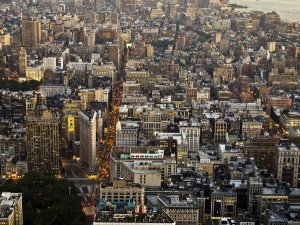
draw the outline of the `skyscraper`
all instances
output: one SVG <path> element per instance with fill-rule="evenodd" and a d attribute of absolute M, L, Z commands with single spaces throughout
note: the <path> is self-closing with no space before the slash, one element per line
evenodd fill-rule
<path fill-rule="evenodd" d="M 121 51 L 120 46 L 116 44 L 113 44 L 109 46 L 108 52 L 109 60 L 113 62 L 115 65 L 118 71 L 120 67 L 121 55 Z"/>
<path fill-rule="evenodd" d="M 22 47 L 19 53 L 19 72 L 21 76 L 26 76 L 27 64 L 27 54 L 26 50 Z"/>
<path fill-rule="evenodd" d="M 91 173 L 95 172 L 96 164 L 96 147 L 97 125 L 97 112 L 95 111 L 80 111 L 79 113 L 80 129 L 80 159 L 81 165 L 87 169 Z"/>
<path fill-rule="evenodd" d="M 30 48 L 38 46 L 41 42 L 41 22 L 36 20 L 31 19 L 27 19 L 22 21 L 22 45 L 26 48 Z"/>
<path fill-rule="evenodd" d="M 44 173 L 52 173 L 58 175 L 59 173 L 59 122 L 58 118 L 54 115 L 43 105 L 36 105 L 35 116 L 28 116 L 26 119 L 26 143 L 28 166 L 28 171 L 34 171 Z"/>

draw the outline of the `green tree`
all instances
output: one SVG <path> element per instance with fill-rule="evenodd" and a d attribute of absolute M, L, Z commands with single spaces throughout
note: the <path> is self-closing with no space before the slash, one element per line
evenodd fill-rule
<path fill-rule="evenodd" d="M 24 225 L 52 225 L 56 224 L 65 225 L 81 225 L 85 224 L 85 219 L 81 205 L 81 200 L 77 195 L 75 186 L 64 179 L 56 179 L 53 175 L 47 174 L 29 173 L 21 179 L 17 181 L 8 180 L 0 187 L 0 191 L 21 192 L 23 196 Z M 69 194 L 69 187 L 71 188 Z"/>
<path fill-rule="evenodd" d="M 10 80 L 0 79 L 0 89 L 7 89 L 13 91 L 30 91 L 35 90 L 39 87 L 40 83 L 39 81 L 32 80 L 23 82 L 19 82 L 14 80 Z"/>

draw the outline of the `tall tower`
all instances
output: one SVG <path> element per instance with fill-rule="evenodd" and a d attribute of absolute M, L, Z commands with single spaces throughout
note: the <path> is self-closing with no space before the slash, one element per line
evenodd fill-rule
<path fill-rule="evenodd" d="M 84 39 L 86 48 L 92 51 L 94 49 L 95 45 L 95 41 L 96 31 L 95 29 L 92 29 L 88 31 L 87 32 Z"/>
<path fill-rule="evenodd" d="M 21 76 L 26 76 L 27 64 L 27 54 L 26 50 L 22 47 L 19 53 L 19 72 Z"/>
<path fill-rule="evenodd" d="M 113 44 L 109 46 L 108 51 L 108 56 L 110 61 L 112 61 L 115 65 L 117 69 L 118 70 L 119 70 L 121 61 L 121 52 L 120 45 L 116 44 Z"/>
<path fill-rule="evenodd" d="M 95 172 L 96 166 L 96 147 L 97 125 L 97 112 L 95 111 L 80 111 L 79 113 L 80 129 L 80 159 L 81 165 L 87 169 L 91 173 Z"/>
<path fill-rule="evenodd" d="M 42 173 L 51 173 L 57 175 L 59 174 L 59 119 L 55 116 L 43 105 L 37 105 L 35 109 L 35 116 L 28 116 L 26 119 L 26 143 L 27 155 L 28 167 L 29 171 L 34 171 Z"/>
<path fill-rule="evenodd" d="M 94 6 L 96 10 L 96 11 L 100 11 L 102 7 L 102 0 L 94 0 Z"/>
<path fill-rule="evenodd" d="M 41 42 L 41 22 L 36 20 L 31 19 L 27 19 L 22 21 L 22 45 L 26 48 L 30 48 L 38 46 Z"/>

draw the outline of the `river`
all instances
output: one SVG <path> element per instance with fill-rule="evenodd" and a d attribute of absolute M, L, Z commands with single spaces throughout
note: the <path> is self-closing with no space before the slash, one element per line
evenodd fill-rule
<path fill-rule="evenodd" d="M 253 10 L 258 10 L 266 12 L 276 11 L 281 17 L 282 20 L 289 21 L 299 21 L 300 23 L 300 0 L 230 0 L 230 3 L 234 3 L 242 5 L 248 6 L 248 9 Z"/>

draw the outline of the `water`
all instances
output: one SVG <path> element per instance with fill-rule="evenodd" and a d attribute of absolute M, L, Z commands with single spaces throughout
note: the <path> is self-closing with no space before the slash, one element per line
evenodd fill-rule
<path fill-rule="evenodd" d="M 300 22 L 300 0 L 230 0 L 230 3 L 234 3 L 242 5 L 248 6 L 248 9 L 253 10 L 258 10 L 266 12 L 276 11 L 280 16 L 282 20 L 289 21 L 296 21 Z"/>

